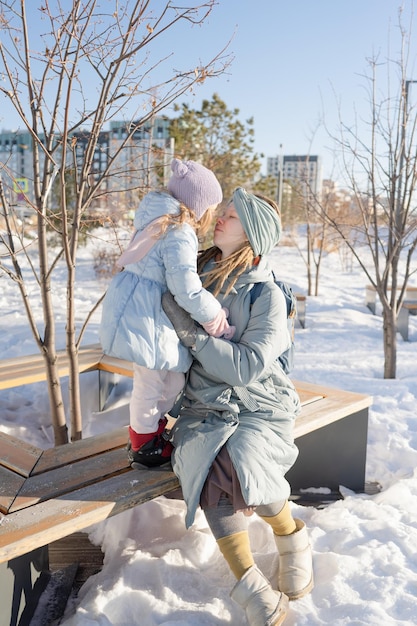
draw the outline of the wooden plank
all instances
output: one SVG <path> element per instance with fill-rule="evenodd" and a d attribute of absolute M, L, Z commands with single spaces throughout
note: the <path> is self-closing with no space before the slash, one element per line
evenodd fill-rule
<path fill-rule="evenodd" d="M 303 406 L 312 402 L 316 402 L 324 398 L 323 394 L 316 390 L 307 389 L 299 385 L 296 389 L 298 394 L 300 398 L 301 404 Z"/>
<path fill-rule="evenodd" d="M 0 432 L 0 464 L 3 466 L 24 476 L 29 476 L 33 468 L 36 464 L 42 453 L 42 449 L 29 444 L 4 432 Z"/>
<path fill-rule="evenodd" d="M 372 402 L 372 397 L 365 395 L 337 389 L 320 387 L 324 397 L 320 400 L 303 405 L 300 415 L 296 419 L 294 434 L 295 438 L 300 437 L 304 435 L 364 409 L 368 409 Z M 295 383 L 296 387 L 312 388 L 313 389 L 318 386 L 306 383 Z"/>
<path fill-rule="evenodd" d="M 7 359 L 0 362 L 0 389 L 5 389 L 46 380 L 46 368 L 44 360 L 41 354 Z M 102 353 L 99 343 L 79 349 L 79 364 L 80 372 L 85 372 L 97 369 L 99 360 Z M 67 376 L 69 372 L 69 362 L 65 351 L 58 351 L 58 360 L 59 376 Z"/>
<path fill-rule="evenodd" d="M 37 475 L 26 479 L 16 498 L 9 509 L 9 513 L 32 506 L 42 501 L 54 499 L 60 496 L 103 480 L 110 476 L 121 473 L 130 469 L 125 447 L 111 450 L 103 454 L 99 454 Z"/>
<path fill-rule="evenodd" d="M 123 360 L 117 358 L 102 354 L 98 365 L 98 369 L 101 370 L 113 373 L 117 373 L 123 376 L 132 377 L 133 375 L 133 365 L 131 362 Z"/>
<path fill-rule="evenodd" d="M 123 438 L 117 442 L 113 433 L 107 433 L 97 438 L 91 438 L 72 444 L 53 449 L 49 462 L 44 467 L 55 468 L 48 471 L 38 472 L 26 481 L 9 511 L 15 511 L 32 505 L 40 501 L 56 497 L 87 485 L 128 468 L 125 446 L 126 436 L 126 429 L 121 429 L 115 432 Z M 369 406 L 372 400 L 368 397 L 338 390 L 327 389 L 328 396 L 318 398 L 311 390 L 305 388 L 304 393 L 310 395 L 310 401 L 304 405 L 301 414 L 296 420 L 295 437 L 297 438 Z M 108 452 L 109 447 L 114 448 L 119 442 L 123 446 Z"/>
<path fill-rule="evenodd" d="M 22 476 L 4 467 L 0 466 L 0 512 L 6 514 L 8 513 L 12 504 L 15 499 L 18 492 L 25 483 L 25 477 Z"/>
<path fill-rule="evenodd" d="M 99 369 L 105 371 L 118 374 L 129 377 L 133 377 L 133 368 L 132 363 L 114 357 L 110 357 L 103 354 L 99 363 Z M 294 383 L 297 389 L 302 405 L 322 398 L 321 387 L 318 385 L 307 384 L 302 382 Z"/>
<path fill-rule="evenodd" d="M 376 299 L 377 295 L 376 288 L 372 285 L 368 284 L 365 288 L 365 304 L 375 315 L 376 309 Z M 405 299 L 412 302 L 417 302 L 417 287 L 408 285 L 405 290 Z M 401 291 L 402 287 L 400 286 L 396 290 L 398 294 Z M 387 286 L 387 292 L 391 291 L 391 287 Z"/>
<path fill-rule="evenodd" d="M 58 572 L 74 563 L 78 565 L 74 582 L 75 592 L 86 582 L 86 580 L 91 576 L 101 570 L 103 564 L 104 556 L 101 546 L 92 544 L 87 533 L 80 531 L 71 535 L 62 538 L 48 545 L 49 569 L 52 572 Z"/>
<path fill-rule="evenodd" d="M 123 427 L 118 429 L 80 440 L 76 442 L 63 445 L 45 450 L 33 470 L 31 474 L 33 476 L 65 465 L 116 448 L 126 446 L 128 439 L 127 427 Z"/>
<path fill-rule="evenodd" d="M 10 514 L 3 518 L 0 527 L 0 563 L 29 552 L 36 547 L 42 546 L 104 520 L 109 517 L 176 489 L 179 485 L 178 480 L 172 471 L 160 470 L 129 470 L 121 475 L 115 476 L 65 495 Z"/>

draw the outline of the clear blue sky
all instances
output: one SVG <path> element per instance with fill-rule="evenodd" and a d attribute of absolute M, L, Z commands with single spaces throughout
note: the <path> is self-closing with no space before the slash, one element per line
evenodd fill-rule
<path fill-rule="evenodd" d="M 355 111 L 369 118 L 369 101 L 364 74 L 369 74 L 368 59 L 377 55 L 382 63 L 388 58 L 398 58 L 400 43 L 398 24 L 398 7 L 403 6 L 403 26 L 409 30 L 414 0 L 219 0 L 208 21 L 201 27 L 182 26 L 179 31 L 168 32 L 160 50 L 164 54 L 174 53 L 168 62 L 170 72 L 173 68 L 180 70 L 209 60 L 233 37 L 229 50 L 235 58 L 227 74 L 207 81 L 196 89 L 194 95 L 182 97 L 178 103 L 187 102 L 192 108 L 200 108 L 203 98 L 210 99 L 215 91 L 230 109 L 239 108 L 242 121 L 253 116 L 255 125 L 255 150 L 272 157 L 280 152 L 287 154 L 320 154 L 323 158 L 325 176 L 329 175 L 332 164 L 330 153 L 325 149 L 332 144 L 319 123 L 324 116 L 328 126 L 333 132 L 339 127 L 338 106 L 340 102 L 344 123 L 353 122 Z M 36 47 L 40 1 L 27 0 L 27 9 L 30 15 L 32 47 Z M 4 108 L 0 112 L 0 127 L 14 128 L 10 118 Z M 407 79 L 417 78 L 417 69 L 411 55 Z M 417 86 L 410 91 L 417 104 Z"/>
<path fill-rule="evenodd" d="M 370 74 L 368 60 L 378 55 L 379 61 L 385 63 L 388 57 L 397 59 L 400 49 L 398 18 L 399 7 L 403 5 L 402 22 L 407 31 L 411 25 L 413 1 L 393 0 L 219 0 L 219 5 L 214 10 L 208 27 L 200 35 L 202 54 L 214 49 L 225 42 L 230 34 L 235 33 L 230 49 L 235 57 L 228 76 L 210 80 L 196 91 L 196 96 L 186 101 L 198 108 L 203 98 L 210 98 L 216 91 L 230 108 L 239 107 L 242 120 L 254 116 L 255 126 L 256 151 L 272 157 L 280 152 L 280 143 L 285 154 L 321 154 L 324 162 L 324 176 L 331 168 L 333 160 L 326 148 L 332 144 L 323 129 L 316 131 L 323 116 L 332 132 L 340 127 L 338 108 L 340 103 L 344 122 L 354 121 L 355 110 L 369 116 L 369 98 L 364 74 Z M 417 77 L 417 71 L 410 56 L 408 79 Z M 194 51 L 187 45 L 187 55 Z M 414 93 L 417 103 L 417 86 Z"/>

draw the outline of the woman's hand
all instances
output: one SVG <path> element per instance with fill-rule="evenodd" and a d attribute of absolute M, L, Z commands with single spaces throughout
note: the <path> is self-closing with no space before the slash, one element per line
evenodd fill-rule
<path fill-rule="evenodd" d="M 188 348 L 194 347 L 196 342 L 197 326 L 195 322 L 188 313 L 177 304 L 171 293 L 168 291 L 162 295 L 162 308 L 170 320 L 176 332 L 181 343 Z"/>

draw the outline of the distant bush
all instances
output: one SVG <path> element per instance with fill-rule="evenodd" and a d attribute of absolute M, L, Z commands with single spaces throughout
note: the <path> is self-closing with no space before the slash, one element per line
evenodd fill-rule
<path fill-rule="evenodd" d="M 116 274 L 120 269 L 116 264 L 117 260 L 121 254 L 119 250 L 110 251 L 102 248 L 95 251 L 93 255 L 93 264 L 94 270 L 98 278 L 109 278 Z"/>

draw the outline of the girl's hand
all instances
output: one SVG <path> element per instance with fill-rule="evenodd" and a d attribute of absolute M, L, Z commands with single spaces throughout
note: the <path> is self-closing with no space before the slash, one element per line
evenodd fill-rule
<path fill-rule="evenodd" d="M 222 308 L 214 319 L 202 325 L 205 331 L 210 335 L 214 337 L 223 337 L 227 339 L 231 339 L 235 331 L 235 326 L 230 326 L 227 320 L 229 313 L 228 309 Z"/>

